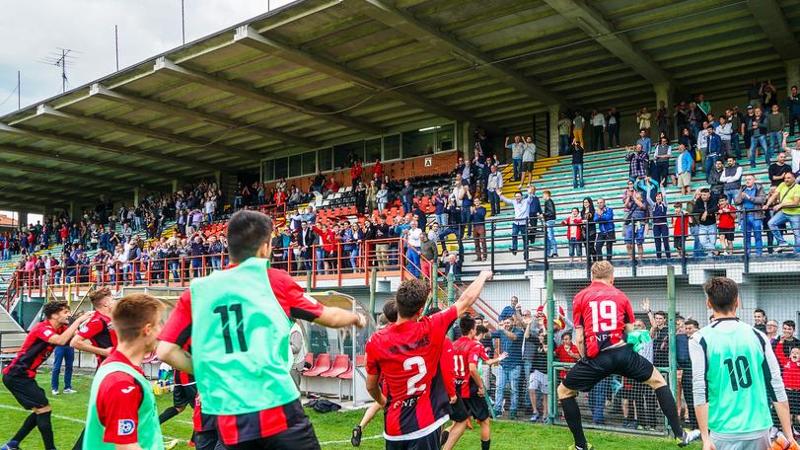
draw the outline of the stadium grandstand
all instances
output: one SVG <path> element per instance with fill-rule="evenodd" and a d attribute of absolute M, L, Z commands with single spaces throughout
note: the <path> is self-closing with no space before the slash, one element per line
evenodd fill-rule
<path fill-rule="evenodd" d="M 800 2 L 794 0 L 588 1 L 578 0 L 300 0 L 0 117 L 0 208 L 17 213 L 19 224 L 0 222 L 0 357 L 4 366 L 12 361 L 49 302 L 68 301 L 73 312 L 90 310 L 89 295 L 107 287 L 118 298 L 134 292 L 153 293 L 172 309 L 189 284 L 229 267 L 228 222 L 238 210 L 260 211 L 274 219 L 270 267 L 288 271 L 295 283 L 323 303 L 363 312 L 371 321 L 366 329 L 331 332 L 318 325 L 303 326 L 306 352 L 299 390 L 360 406 L 367 402 L 366 343 L 383 308 L 406 280 L 421 279 L 432 292 L 428 307 L 449 308 L 485 270 L 494 274 L 468 311 L 489 329 L 481 341 L 489 357 L 509 355 L 482 375 L 494 418 L 565 425 L 556 387 L 579 357 L 574 350 L 573 297 L 589 284 L 594 262 L 613 262 L 615 285 L 631 299 L 637 329 L 650 336 L 635 348 L 663 374 L 676 398 L 685 429 L 696 430 L 688 341 L 692 334 L 709 323 L 704 285 L 717 276 L 739 283 L 739 316 L 769 337 L 782 370 L 800 359 L 796 324 L 800 319 L 800 184 Z M 586 427 L 663 437 L 671 431 L 654 393 L 641 382 L 613 375 L 578 397 Z M 78 351 L 76 364 L 94 368 L 94 355 Z M 515 448 L 513 438 L 494 435 L 495 448 Z M 42 222 L 27 223 L 28 213 L 43 214 Z M 449 337 L 461 337 L 457 321 Z"/>

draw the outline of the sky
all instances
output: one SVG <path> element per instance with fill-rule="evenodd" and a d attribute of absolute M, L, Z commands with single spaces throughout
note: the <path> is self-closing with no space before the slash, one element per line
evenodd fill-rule
<path fill-rule="evenodd" d="M 120 69 L 130 66 L 182 44 L 181 27 L 181 0 L 5 0 L 0 18 L 0 116 L 15 111 L 18 105 L 17 84 L 17 70 L 21 73 L 21 104 L 23 108 L 61 93 L 62 86 L 60 68 L 39 62 L 61 53 L 61 48 L 72 49 L 75 57 L 67 67 L 68 84 L 66 90 L 83 85 L 115 71 L 114 25 L 119 29 Z M 248 19 L 289 3 L 292 0 L 185 0 L 186 41 L 189 42 Z M 32 214 L 29 221 L 41 220 L 41 216 Z"/>
<path fill-rule="evenodd" d="M 68 68 L 68 89 L 77 87 L 115 71 L 114 25 L 119 25 L 120 69 L 181 45 L 181 0 L 5 0 L 0 18 L 0 115 L 17 110 L 17 70 L 21 71 L 21 106 L 25 107 L 60 93 L 62 88 L 60 69 L 38 61 L 60 54 L 60 48 L 73 49 L 75 58 Z M 186 41 L 191 41 L 266 12 L 268 5 L 272 9 L 288 4 L 291 0 L 185 0 Z"/>

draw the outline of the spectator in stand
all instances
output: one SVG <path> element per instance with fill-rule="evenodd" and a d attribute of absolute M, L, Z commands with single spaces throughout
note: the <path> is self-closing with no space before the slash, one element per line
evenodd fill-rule
<path fill-rule="evenodd" d="M 767 129 L 769 141 L 768 143 L 769 147 L 769 154 L 778 153 L 781 147 L 783 130 L 786 123 L 786 118 L 779 108 L 778 104 L 773 104 L 771 107 L 771 111 L 766 120 Z"/>
<path fill-rule="evenodd" d="M 685 255 L 686 238 L 689 233 L 689 227 L 690 216 L 684 211 L 682 203 L 676 202 L 673 206 L 673 217 L 672 221 L 674 246 L 680 257 Z"/>
<path fill-rule="evenodd" d="M 724 176 L 724 167 L 722 161 L 716 160 L 714 165 L 707 179 L 709 186 L 712 200 L 716 202 L 718 198 L 724 195 L 724 183 L 721 178 Z"/>
<path fill-rule="evenodd" d="M 787 143 L 788 133 L 784 133 L 784 137 L 782 145 L 784 152 L 788 152 L 791 156 L 791 171 L 797 175 L 795 176 L 800 176 L 800 138 L 796 139 L 794 148 L 790 148 Z"/>
<path fill-rule="evenodd" d="M 334 252 L 335 240 L 335 236 L 332 230 L 328 229 L 327 224 L 323 222 L 321 224 L 313 226 L 312 229 L 317 237 L 314 248 L 316 259 L 316 272 L 321 275 L 332 273 L 331 268 L 332 257 Z"/>
<path fill-rule="evenodd" d="M 570 133 L 572 122 L 564 113 L 559 113 L 559 120 L 557 123 L 559 142 L 559 155 L 565 155 L 567 152 L 567 148 L 569 145 L 569 141 Z"/>
<path fill-rule="evenodd" d="M 410 180 L 406 179 L 404 182 L 404 186 L 400 193 L 402 205 L 403 205 L 403 213 L 406 214 L 412 213 L 413 205 L 414 190 Z"/>
<path fill-rule="evenodd" d="M 741 187 L 742 170 L 743 170 L 736 160 L 732 155 L 728 155 L 727 159 L 727 163 L 719 180 L 724 183 L 723 188 L 723 192 L 729 203 L 733 203 Z"/>
<path fill-rule="evenodd" d="M 721 138 L 714 131 L 713 126 L 709 124 L 707 128 L 707 134 L 706 139 L 707 143 L 706 147 L 705 172 L 708 178 L 715 164 L 722 157 L 722 145 Z"/>
<path fill-rule="evenodd" d="M 387 206 L 389 193 L 386 183 L 382 183 L 379 190 L 377 191 L 376 196 L 377 207 L 379 214 L 383 214 Z"/>
<path fill-rule="evenodd" d="M 547 374 L 547 353 L 548 347 L 546 327 L 539 327 L 538 330 L 532 330 L 533 322 L 529 310 L 525 319 L 528 323 L 525 329 L 524 339 L 525 339 L 523 352 L 526 365 L 530 364 L 531 370 L 527 377 L 527 386 L 532 412 L 530 422 L 538 422 L 540 419 L 544 421 L 548 420 L 548 413 L 549 407 L 547 399 L 549 382 Z M 538 406 L 538 400 L 541 400 L 542 405 L 541 410 Z"/>
<path fill-rule="evenodd" d="M 421 262 L 421 268 L 424 276 L 430 279 L 432 275 L 432 262 L 438 260 L 438 248 L 437 250 L 436 242 L 431 240 L 428 233 L 421 233 L 421 244 L 420 248 Z"/>
<path fill-rule="evenodd" d="M 649 156 L 643 149 L 643 145 L 638 142 L 632 152 L 630 147 L 629 151 L 626 155 L 626 160 L 629 164 L 629 180 L 634 181 L 644 176 L 648 173 L 649 165 Z"/>
<path fill-rule="evenodd" d="M 745 131 L 744 116 L 739 110 L 738 106 L 734 106 L 735 108 L 726 110 L 727 122 L 731 123 L 731 135 L 730 137 L 731 151 L 738 161 L 741 157 L 741 145 L 739 141 L 740 136 L 743 136 Z"/>
<path fill-rule="evenodd" d="M 786 158 L 786 154 L 783 152 L 779 152 L 777 156 L 776 162 L 771 164 L 768 169 L 768 173 L 771 183 L 771 185 L 776 187 L 784 182 L 784 174 L 788 172 L 792 172 L 792 168 L 785 163 Z"/>
<path fill-rule="evenodd" d="M 731 142 L 733 131 L 732 124 L 728 122 L 728 116 L 722 115 L 719 119 L 719 125 L 715 129 L 715 133 L 720 137 L 721 141 L 721 155 L 731 155 Z"/>
<path fill-rule="evenodd" d="M 520 306 L 518 296 L 512 295 L 510 299 L 510 303 L 503 307 L 498 317 L 498 321 L 501 322 L 509 318 L 515 319 L 521 318 L 522 307 Z"/>
<path fill-rule="evenodd" d="M 606 120 L 604 115 L 596 110 L 593 110 L 591 114 L 591 122 L 593 127 L 592 132 L 592 151 L 605 150 L 605 145 L 604 134 L 606 127 Z"/>
<path fill-rule="evenodd" d="M 436 218 L 436 222 L 443 227 L 447 225 L 447 216 L 446 211 L 447 197 L 447 193 L 443 187 L 439 187 L 434 195 L 433 194 L 432 200 L 434 207 L 434 213 Z"/>
<path fill-rule="evenodd" d="M 779 339 L 778 334 L 778 322 L 772 319 L 767 321 L 766 326 L 766 331 L 765 333 L 771 345 L 774 345 L 777 340 Z"/>
<path fill-rule="evenodd" d="M 745 185 L 741 187 L 734 201 L 737 206 L 742 210 L 742 215 L 741 226 L 743 235 L 745 252 L 749 253 L 751 246 L 750 242 L 751 234 L 754 238 L 755 244 L 755 252 L 756 256 L 761 256 L 763 247 L 762 240 L 762 224 L 763 214 L 762 207 L 766 200 L 766 196 L 763 187 L 755 181 L 755 176 L 749 173 L 745 178 Z"/>
<path fill-rule="evenodd" d="M 692 212 L 694 219 L 698 225 L 699 251 L 699 255 L 709 252 L 716 252 L 715 246 L 717 234 L 716 220 L 716 216 L 719 206 L 712 201 L 710 189 L 702 188 L 700 191 L 700 198 L 696 201 Z"/>
<path fill-rule="evenodd" d="M 412 220 L 406 236 L 407 244 L 407 248 L 406 257 L 408 261 L 407 269 L 413 277 L 418 278 L 420 274 L 421 265 L 420 262 L 420 248 L 422 244 L 421 238 L 424 233 L 423 229 L 420 229 L 416 220 Z"/>
<path fill-rule="evenodd" d="M 582 226 L 583 221 L 580 215 L 578 208 L 573 208 L 571 215 L 562 221 L 561 224 L 567 226 L 566 231 L 566 236 L 569 243 L 569 254 L 571 263 L 575 263 L 575 255 L 580 259 L 582 255 L 583 238 L 582 233 Z"/>
<path fill-rule="evenodd" d="M 523 338 L 523 330 L 516 326 L 517 321 L 508 317 L 502 321 L 501 328 L 491 333 L 493 338 L 500 339 L 500 352 L 508 353 L 508 357 L 501 361 L 498 376 L 497 384 L 495 393 L 494 410 L 495 416 L 502 416 L 503 398 L 506 386 L 510 384 L 511 398 L 509 410 L 509 418 L 513 420 L 516 419 L 519 398 L 518 387 L 522 366 L 522 358 L 521 345 Z"/>
<path fill-rule="evenodd" d="M 316 236 L 306 220 L 301 222 L 301 230 L 292 236 L 296 238 L 296 247 L 298 251 L 295 254 L 297 264 L 299 269 L 309 271 L 311 270 L 311 250 L 316 240 Z"/>
<path fill-rule="evenodd" d="M 585 148 L 584 132 L 585 124 L 585 120 L 580 111 L 577 111 L 572 121 L 573 131 L 573 139 L 577 140 L 580 143 L 581 147 Z"/>
<path fill-rule="evenodd" d="M 773 236 L 779 247 L 777 252 L 790 251 L 792 249 L 783 237 L 781 226 L 790 222 L 794 237 L 794 250 L 795 254 L 800 254 L 800 186 L 796 182 L 796 178 L 795 174 L 791 172 L 787 172 L 784 176 L 784 182 L 776 188 L 776 191 L 766 200 L 765 207 L 771 207 L 773 215 L 769 221 L 768 226 Z"/>
<path fill-rule="evenodd" d="M 597 226 L 594 220 L 595 210 L 593 201 L 591 197 L 585 197 L 582 202 L 582 206 L 580 216 L 583 220 L 584 226 L 582 237 L 586 247 L 586 253 L 589 263 L 593 263 L 596 259 L 596 254 L 595 243 L 597 236 Z"/>
<path fill-rule="evenodd" d="M 542 217 L 543 213 L 541 202 L 536 193 L 536 187 L 531 184 L 529 191 L 530 198 L 529 217 L 528 238 L 530 246 L 534 244 L 536 240 L 536 235 L 538 231 L 538 222 L 540 217 Z"/>
<path fill-rule="evenodd" d="M 569 152 L 572 156 L 573 188 L 577 189 L 580 188 L 584 188 L 583 167 L 584 157 L 584 150 L 576 138 L 574 139 L 571 146 L 569 148 Z"/>
<path fill-rule="evenodd" d="M 526 184 L 526 179 L 528 184 L 532 184 L 533 180 L 533 173 L 536 156 L 536 146 L 531 136 L 526 137 L 523 145 L 522 164 L 522 174 L 519 189 L 521 190 Z"/>
<path fill-rule="evenodd" d="M 728 202 L 727 197 L 723 197 L 718 200 L 717 227 L 718 227 L 720 243 L 725 256 L 729 256 L 732 255 L 733 249 L 733 243 L 735 236 L 735 218 L 736 208 Z M 719 251 L 714 254 L 719 255 Z"/>
<path fill-rule="evenodd" d="M 377 195 L 378 189 L 376 180 L 372 179 L 370 181 L 366 191 L 367 210 L 366 214 L 371 215 L 377 208 Z"/>
<path fill-rule="evenodd" d="M 659 107 L 656 113 L 656 118 L 659 134 L 665 136 L 669 139 L 671 128 L 669 122 L 669 113 L 666 104 L 663 100 L 659 102 Z"/>
<path fill-rule="evenodd" d="M 692 175 L 691 170 L 694 163 L 694 156 L 692 151 L 685 144 L 681 143 L 678 147 L 679 151 L 679 155 L 676 161 L 676 167 L 677 185 L 680 187 L 682 195 L 688 195 L 691 187 L 691 177 Z"/>
<path fill-rule="evenodd" d="M 800 348 L 800 341 L 795 337 L 796 325 L 793 320 L 787 320 L 782 323 L 782 335 L 773 341 L 772 346 L 777 359 L 782 368 L 783 368 L 788 361 L 792 350 L 796 348 Z"/>
<path fill-rule="evenodd" d="M 607 207 L 605 199 L 599 197 L 597 209 L 595 213 L 593 221 L 597 223 L 598 231 L 596 243 L 596 253 L 598 261 L 603 259 L 603 248 L 605 245 L 607 252 L 606 260 L 611 261 L 613 254 L 613 245 L 615 241 L 615 229 L 613 209 L 611 207 Z"/>
<path fill-rule="evenodd" d="M 511 151 L 513 174 L 513 179 L 516 183 L 521 180 L 522 164 L 522 158 L 524 151 L 524 143 L 520 136 L 513 136 L 513 143 L 509 143 L 510 136 L 505 138 L 504 146 Z"/>
<path fill-rule="evenodd" d="M 672 153 L 671 146 L 667 137 L 660 137 L 659 144 L 655 147 L 654 156 L 655 163 L 654 166 L 655 170 L 653 176 L 660 186 L 666 186 L 669 175 L 670 158 L 672 157 Z"/>
<path fill-rule="evenodd" d="M 471 207 L 471 221 L 473 229 L 474 244 L 476 253 L 476 261 L 486 261 L 487 256 L 488 256 L 486 244 L 486 230 L 485 226 L 486 214 L 486 210 L 479 198 L 477 199 L 476 204 Z"/>
<path fill-rule="evenodd" d="M 502 192 L 503 184 L 503 177 L 501 172 L 499 172 L 496 165 L 491 165 L 490 171 L 487 183 L 487 191 L 491 209 L 491 213 L 493 216 L 500 213 L 500 196 Z M 437 205 L 437 218 L 439 214 L 439 210 Z M 440 225 L 446 225 L 446 222 Z"/>
<path fill-rule="evenodd" d="M 527 198 L 523 198 L 522 192 L 516 192 L 513 199 L 508 198 L 501 194 L 499 194 L 500 199 L 509 204 L 513 205 L 514 209 L 514 221 L 512 224 L 512 244 L 511 251 L 513 255 L 517 254 L 518 244 L 518 236 L 521 234 L 523 238 L 523 248 L 527 248 L 528 244 L 527 229 L 527 225 L 529 218 L 529 214 L 532 198 L 533 189 L 529 186 Z"/>
<path fill-rule="evenodd" d="M 462 264 L 460 255 L 453 252 L 449 252 L 445 251 L 442 256 L 441 266 L 444 274 L 446 277 L 453 276 L 456 280 L 460 279 L 461 271 L 461 266 Z"/>
<path fill-rule="evenodd" d="M 543 192 L 543 197 L 544 203 L 542 216 L 547 229 L 545 251 L 551 257 L 558 257 L 558 252 L 557 241 L 555 235 L 556 207 L 551 197 L 551 193 L 548 189 Z"/>
<path fill-rule="evenodd" d="M 766 333 L 766 324 L 768 319 L 765 311 L 760 308 L 756 308 L 753 313 L 753 327 L 763 333 Z"/>
<path fill-rule="evenodd" d="M 636 118 L 639 129 L 643 131 L 648 135 L 650 134 L 652 114 L 648 111 L 647 107 L 642 107 L 636 114 Z M 649 147 L 647 150 L 649 154 Z"/>
<path fill-rule="evenodd" d="M 379 157 L 375 162 L 373 169 L 373 175 L 372 180 L 376 182 L 376 185 L 379 185 L 384 175 L 384 167 Z"/>
<path fill-rule="evenodd" d="M 653 234 L 655 242 L 656 252 L 657 259 L 661 259 L 661 252 L 663 247 L 667 259 L 671 258 L 669 236 L 669 227 L 667 222 L 668 208 L 666 203 L 664 202 L 663 193 L 659 192 L 656 196 L 655 202 L 652 208 L 653 230 Z"/>
<path fill-rule="evenodd" d="M 782 367 L 783 382 L 785 386 L 790 408 L 790 412 L 793 418 L 792 422 L 800 421 L 800 348 L 795 347 L 791 350 L 789 359 Z"/>
<path fill-rule="evenodd" d="M 357 214 L 362 215 L 366 215 L 372 212 L 367 210 L 367 188 L 363 181 L 357 181 L 354 187 L 355 203 Z"/>
<path fill-rule="evenodd" d="M 750 162 L 751 168 L 755 168 L 757 155 L 756 150 L 759 146 L 764 152 L 767 165 L 770 165 L 770 149 L 767 143 L 767 124 L 766 120 L 762 114 L 761 108 L 754 108 L 754 114 L 750 120 L 750 126 L 749 126 L 751 142 L 749 149 L 750 157 Z"/>
<path fill-rule="evenodd" d="M 352 185 L 352 189 L 355 190 L 361 180 L 363 169 L 362 163 L 360 159 L 356 158 L 353 161 L 350 171 Z"/>
<path fill-rule="evenodd" d="M 681 392 L 686 402 L 688 413 L 688 420 L 685 425 L 692 431 L 698 427 L 694 406 L 692 388 L 692 368 L 688 345 L 692 335 L 699 330 L 699 323 L 693 319 L 687 319 L 684 324 L 684 333 L 676 335 L 676 349 L 677 361 L 680 373 L 679 378 L 681 386 Z"/>
<path fill-rule="evenodd" d="M 328 181 L 325 185 L 324 190 L 325 188 L 324 196 L 327 196 L 326 197 L 330 195 L 338 192 L 340 188 L 339 184 L 336 181 L 334 175 L 331 175 Z"/>
<path fill-rule="evenodd" d="M 607 122 L 608 132 L 609 148 L 617 147 L 621 145 L 620 140 L 620 136 L 619 132 L 620 128 L 620 122 L 621 116 L 615 107 L 611 107 L 607 113 L 607 117 L 606 124 Z"/>
<path fill-rule="evenodd" d="M 798 94 L 798 86 L 792 85 L 790 89 L 786 104 L 787 113 L 789 117 L 789 134 L 794 135 L 795 133 L 795 125 L 798 125 L 798 130 L 800 133 L 800 97 Z"/>
<path fill-rule="evenodd" d="M 386 269 L 388 258 L 389 245 L 384 241 L 390 237 L 389 225 L 386 222 L 386 217 L 383 213 L 378 216 L 378 222 L 374 226 L 375 234 L 374 238 L 378 241 L 375 246 L 375 250 L 377 257 L 378 269 L 382 271 Z"/>
<path fill-rule="evenodd" d="M 642 194 L 642 197 L 648 206 L 652 206 L 655 202 L 656 194 L 663 190 L 657 181 L 653 179 L 648 175 L 646 176 L 637 180 L 635 184 L 635 189 Z"/>
<path fill-rule="evenodd" d="M 624 208 L 628 211 L 624 228 L 624 239 L 629 259 L 634 260 L 634 245 L 636 245 L 638 252 L 638 259 L 641 260 L 643 255 L 643 247 L 646 221 L 649 217 L 649 208 L 646 202 L 644 201 L 641 192 L 637 191 L 631 196 L 629 196 Z"/>

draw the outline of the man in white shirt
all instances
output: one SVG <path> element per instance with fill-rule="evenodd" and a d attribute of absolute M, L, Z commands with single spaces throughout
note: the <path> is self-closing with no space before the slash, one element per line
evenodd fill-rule
<path fill-rule="evenodd" d="M 516 256 L 517 250 L 518 235 L 522 234 L 523 240 L 523 247 L 527 248 L 528 243 L 527 234 L 527 226 L 531 201 L 533 197 L 533 187 L 529 187 L 527 191 L 527 195 L 524 199 L 521 192 L 516 192 L 513 199 L 508 198 L 501 194 L 499 195 L 500 199 L 509 204 L 513 205 L 514 209 L 514 221 L 512 224 L 512 254 Z"/>
<path fill-rule="evenodd" d="M 731 145 L 732 135 L 733 131 L 731 123 L 727 119 L 725 115 L 719 117 L 719 125 L 715 128 L 715 133 L 719 135 L 721 139 L 722 145 L 722 154 L 725 155 L 730 154 L 731 149 Z"/>
<path fill-rule="evenodd" d="M 421 267 L 420 254 L 421 238 L 423 231 L 418 227 L 418 223 L 416 220 L 412 220 L 410 229 L 408 230 L 407 237 L 407 241 L 408 247 L 406 255 L 408 260 L 407 269 L 414 277 L 419 277 Z"/>
<path fill-rule="evenodd" d="M 601 112 L 600 114 L 597 110 L 593 110 L 591 120 L 593 128 L 592 141 L 592 150 L 596 151 L 605 149 L 604 136 L 606 125 L 605 117 Z"/>

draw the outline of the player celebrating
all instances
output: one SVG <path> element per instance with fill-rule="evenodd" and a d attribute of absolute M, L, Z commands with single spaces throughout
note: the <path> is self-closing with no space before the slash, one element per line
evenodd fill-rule
<path fill-rule="evenodd" d="M 698 437 L 696 433 L 686 433 L 682 428 L 675 401 L 663 377 L 649 361 L 634 351 L 625 341 L 625 329 L 631 327 L 635 319 L 630 301 L 624 293 L 614 287 L 614 268 L 609 261 L 594 262 L 591 269 L 592 283 L 575 296 L 573 304 L 573 318 L 575 329 L 575 344 L 582 357 L 570 370 L 558 388 L 557 393 L 562 405 L 564 416 L 575 441 L 573 449 L 580 450 L 592 449 L 584 435 L 576 396 L 579 391 L 589 391 L 598 383 L 610 375 L 617 374 L 646 384 L 655 390 L 656 397 L 680 446 L 684 446 Z"/>
<path fill-rule="evenodd" d="M 313 320 L 317 324 L 336 328 L 365 325 L 364 317 L 342 309 L 325 307 L 307 296 L 286 271 L 270 268 L 268 258 L 271 254 L 272 220 L 260 212 L 242 210 L 232 216 L 228 225 L 227 237 L 232 265 L 228 269 L 214 272 L 209 276 L 192 280 L 190 288 L 182 294 L 163 331 L 158 350 L 159 358 L 177 369 L 195 375 L 204 413 L 216 416 L 219 437 L 228 449 L 319 449 L 319 443 L 299 400 L 300 395 L 291 377 L 290 332 L 293 319 Z M 184 351 L 177 337 L 191 335 L 191 354 Z M 192 308 L 195 301 L 203 308 Z"/>
<path fill-rule="evenodd" d="M 456 365 L 457 400 L 453 406 L 452 418 L 455 422 L 448 434 L 442 448 L 448 450 L 454 448 L 467 426 L 468 417 L 474 417 L 479 423 L 480 427 L 481 449 L 486 450 L 490 449 L 490 412 L 485 397 L 485 388 L 478 368 L 479 360 L 490 366 L 504 359 L 508 354 L 502 353 L 498 358 L 490 360 L 486 354 L 484 347 L 476 340 L 476 320 L 468 316 L 463 316 L 458 323 L 463 336 L 453 343 Z"/>
<path fill-rule="evenodd" d="M 155 351 L 162 320 L 163 304 L 155 298 L 146 294 L 132 294 L 121 299 L 113 310 L 112 323 L 118 335 L 118 344 L 99 368 L 93 380 L 87 412 L 86 428 L 83 440 L 83 450 L 122 449 L 164 450 L 163 439 L 158 421 L 155 397 L 149 381 L 140 367 L 146 355 Z"/>
<path fill-rule="evenodd" d="M 714 311 L 710 324 L 693 334 L 689 342 L 692 370 L 693 399 L 704 450 L 767 450 L 770 446 L 770 430 L 772 426 L 769 404 L 772 400 L 784 434 L 790 444 L 794 444 L 789 407 L 779 365 L 768 338 L 764 334 L 738 319 L 736 312 L 740 304 L 737 285 L 734 281 L 724 277 L 714 277 L 707 281 L 704 287 L 707 298 L 707 306 Z"/>
<path fill-rule="evenodd" d="M 463 293 L 455 304 L 442 312 L 419 319 L 429 294 L 429 286 L 419 279 L 403 280 L 396 294 L 398 320 L 394 325 L 374 333 L 367 343 L 367 390 L 377 403 L 385 407 L 384 435 L 387 449 L 392 450 L 439 448 L 440 427 L 449 420 L 449 400 L 443 384 L 442 374 L 438 369 L 443 351 L 447 331 L 454 320 L 468 310 L 477 299 L 486 281 L 491 278 L 491 272 L 482 272 Z M 383 393 L 378 383 L 380 377 L 383 382 Z"/>
<path fill-rule="evenodd" d="M 1 450 L 17 450 L 21 441 L 37 426 L 46 450 L 55 449 L 51 418 L 51 407 L 43 390 L 37 384 L 35 378 L 37 369 L 49 356 L 55 347 L 68 344 L 76 331 L 89 317 L 91 313 L 83 313 L 69 327 L 70 311 L 66 302 L 51 302 L 44 305 L 43 312 L 45 319 L 32 327 L 25 339 L 19 352 L 9 365 L 3 370 L 3 383 L 21 406 L 32 411 L 15 435 L 3 446 Z"/>

